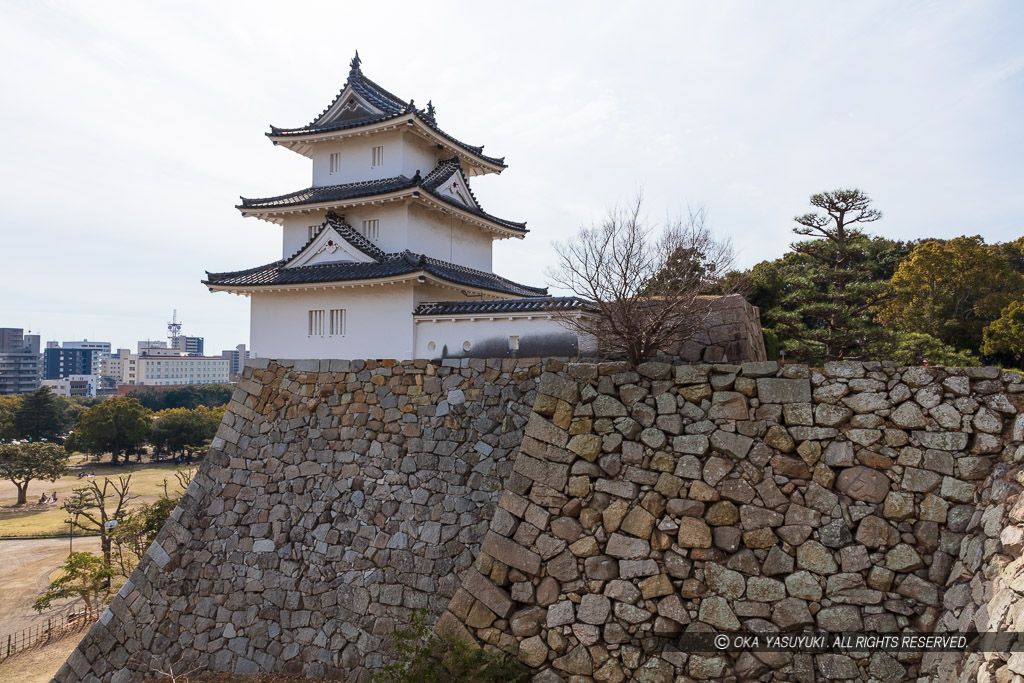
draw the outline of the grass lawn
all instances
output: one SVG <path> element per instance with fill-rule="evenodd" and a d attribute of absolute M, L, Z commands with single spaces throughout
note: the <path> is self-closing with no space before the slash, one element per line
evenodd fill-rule
<path fill-rule="evenodd" d="M 17 491 L 13 483 L 8 480 L 0 480 L 0 537 L 21 537 L 43 535 L 68 535 L 67 515 L 60 505 L 75 489 L 93 481 L 102 484 L 103 477 L 117 481 L 117 477 L 131 475 L 130 491 L 138 497 L 132 501 L 131 506 L 152 502 L 164 494 L 164 480 L 171 496 L 182 493 L 174 471 L 197 468 L 197 464 L 177 466 L 172 462 L 133 464 L 115 468 L 107 463 L 91 462 L 80 456 L 73 456 L 71 473 L 55 482 L 44 481 L 33 481 L 28 485 L 28 505 L 16 506 Z M 41 504 L 36 502 L 44 491 L 49 494 L 56 491 L 58 502 Z M 81 472 L 95 473 L 95 477 L 80 480 L 77 475 Z"/>

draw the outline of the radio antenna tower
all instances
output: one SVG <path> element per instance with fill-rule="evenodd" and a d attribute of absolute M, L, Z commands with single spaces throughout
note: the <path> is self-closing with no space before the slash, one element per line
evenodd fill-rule
<path fill-rule="evenodd" d="M 172 315 L 172 320 L 167 323 L 168 334 L 167 336 L 170 341 L 169 348 L 178 348 L 178 341 L 182 327 L 182 323 L 177 320 L 177 313 L 175 308 Z"/>

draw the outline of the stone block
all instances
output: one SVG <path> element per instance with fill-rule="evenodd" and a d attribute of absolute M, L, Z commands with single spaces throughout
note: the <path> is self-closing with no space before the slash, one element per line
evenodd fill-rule
<path fill-rule="evenodd" d="M 514 604 L 506 591 L 496 585 L 488 578 L 471 566 L 466 572 L 463 579 L 463 588 L 486 606 L 500 618 L 506 618 L 511 614 Z"/>
<path fill-rule="evenodd" d="M 539 574 L 541 559 L 539 555 L 509 539 L 492 531 L 488 531 L 481 546 L 481 550 L 497 560 L 509 566 L 514 567 L 531 575 Z"/>
<path fill-rule="evenodd" d="M 809 379 L 790 379 L 763 377 L 757 380 L 758 399 L 763 403 L 776 403 L 780 404 L 793 403 L 809 403 L 811 399 L 811 388 Z"/>

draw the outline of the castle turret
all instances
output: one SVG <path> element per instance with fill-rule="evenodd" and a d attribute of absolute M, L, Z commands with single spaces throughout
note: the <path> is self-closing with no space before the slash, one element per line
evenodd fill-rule
<path fill-rule="evenodd" d="M 548 298 L 546 290 L 519 284 L 493 274 L 492 247 L 494 239 L 524 238 L 527 224 L 498 217 L 483 209 L 470 187 L 470 177 L 505 170 L 504 159 L 485 155 L 482 147 L 467 144 L 440 129 L 432 100 L 423 110 L 401 99 L 365 77 L 356 52 L 345 85 L 326 109 L 307 126 L 295 128 L 270 127 L 269 140 L 312 159 L 311 186 L 270 198 L 242 198 L 237 208 L 244 214 L 282 226 L 282 258 L 276 262 L 243 271 L 209 274 L 204 282 L 211 291 L 226 291 L 251 297 L 251 345 L 260 356 L 304 358 L 413 357 L 416 353 L 438 355 L 436 343 L 417 344 L 417 309 L 442 302 Z M 459 353 L 466 353 L 475 343 L 467 338 Z"/>

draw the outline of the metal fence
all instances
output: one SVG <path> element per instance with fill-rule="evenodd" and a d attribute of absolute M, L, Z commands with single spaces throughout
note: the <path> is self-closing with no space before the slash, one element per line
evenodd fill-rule
<path fill-rule="evenodd" d="M 48 618 L 46 622 L 41 622 L 20 631 L 0 636 L 0 660 L 32 648 L 41 646 L 58 639 L 68 634 L 78 632 L 88 628 L 95 622 L 99 615 L 99 610 L 91 613 L 82 610 L 68 612 Z"/>

